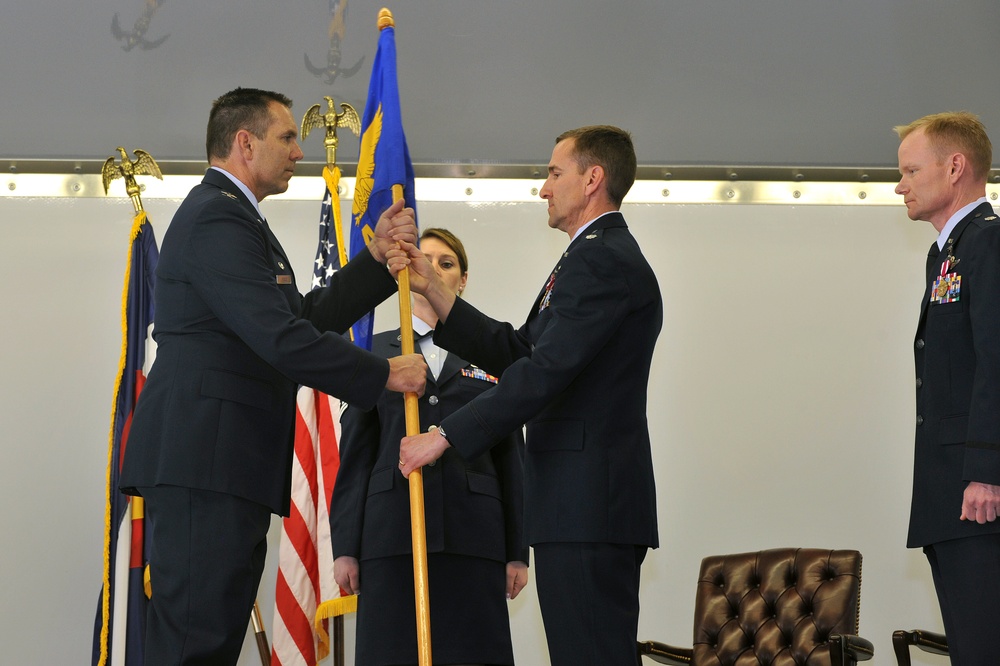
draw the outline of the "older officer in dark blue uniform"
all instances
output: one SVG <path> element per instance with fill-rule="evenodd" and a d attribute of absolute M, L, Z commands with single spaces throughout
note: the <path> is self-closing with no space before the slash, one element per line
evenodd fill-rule
<path fill-rule="evenodd" d="M 926 284 L 915 341 L 917 412 L 913 493 L 907 546 L 922 547 L 931 565 L 953 664 L 964 666 L 995 666 L 1000 660 L 1000 523 L 996 520 L 1000 507 L 1000 223 L 984 194 L 992 157 L 991 143 L 981 122 L 970 113 L 941 113 L 895 128 L 902 140 L 898 152 L 901 179 L 895 191 L 903 197 L 910 219 L 929 221 L 939 235 L 928 254 Z"/>
<path fill-rule="evenodd" d="M 648 547 L 658 546 L 654 482 L 646 409 L 650 363 L 662 320 L 662 303 L 656 278 L 618 210 L 636 175 L 636 159 L 630 135 L 616 127 L 596 126 L 569 131 L 558 137 L 540 195 L 548 202 L 549 226 L 567 233 L 572 241 L 545 283 L 520 329 L 492 320 L 446 290 L 410 245 L 414 290 L 424 292 L 440 318 L 434 341 L 501 377 L 499 384 L 444 420 L 437 431 L 402 440 L 400 467 L 404 474 L 437 458 L 451 445 L 466 460 L 477 457 L 518 424 L 526 423 L 525 476 L 525 533 L 534 551 L 535 579 L 552 664 L 581 666 L 637 663 L 636 646 L 640 568 Z"/>
<path fill-rule="evenodd" d="M 296 162 L 302 158 L 289 99 L 275 92 L 238 88 L 214 101 L 208 125 L 207 150 L 211 168 L 179 207 L 163 239 L 157 271 L 154 337 L 158 343 L 157 357 L 137 405 L 121 473 L 122 489 L 144 497 L 151 537 L 150 568 L 152 596 L 148 607 L 145 664 L 236 664 L 264 563 L 270 513 L 289 514 L 296 384 L 303 384 L 364 405 L 372 405 L 386 387 L 399 391 L 422 391 L 426 367 L 418 355 L 385 360 L 355 347 L 339 335 L 359 317 L 395 291 L 395 283 L 383 264 L 393 238 L 415 239 L 413 214 L 396 204 L 379 220 L 374 241 L 331 280 L 330 287 L 299 295 L 289 261 L 260 212 L 259 200 L 286 190 Z"/>

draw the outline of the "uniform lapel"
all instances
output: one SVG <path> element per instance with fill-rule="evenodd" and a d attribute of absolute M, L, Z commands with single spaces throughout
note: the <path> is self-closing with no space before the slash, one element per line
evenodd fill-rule
<path fill-rule="evenodd" d="M 401 353 L 401 329 L 397 329 L 395 337 L 391 341 L 389 346 L 394 350 L 395 350 L 397 355 Z M 423 353 L 418 343 L 419 336 L 414 331 L 414 353 Z M 434 384 L 435 380 L 429 366 L 425 374 L 428 384 Z M 447 361 L 452 357 L 451 353 L 446 360 L 445 369 L 447 368 Z M 440 384 L 442 380 L 438 379 L 436 383 Z M 444 369 L 441 374 L 443 378 Z"/>
<path fill-rule="evenodd" d="M 448 352 L 443 366 L 437 381 L 437 385 L 443 385 L 468 364 L 467 362 L 456 354 Z"/>
<path fill-rule="evenodd" d="M 280 270 L 286 270 L 291 277 L 291 283 L 295 285 L 295 277 L 290 263 L 281 245 L 270 229 L 266 221 L 261 215 L 239 187 L 238 187 L 224 174 L 215 169 L 207 169 L 203 183 L 218 187 L 229 197 L 239 202 L 252 218 L 259 222 L 259 228 L 267 250 L 269 261 L 272 256 L 277 256 Z"/>
<path fill-rule="evenodd" d="M 931 287 L 938 272 L 941 264 L 938 260 L 940 253 L 936 239 L 931 245 L 928 251 L 925 267 L 925 290 L 921 304 L 920 317 L 919 321 L 921 326 L 926 315 L 926 311 L 929 306 Z"/>
<path fill-rule="evenodd" d="M 583 241 L 592 239 L 595 232 L 611 227 L 627 227 L 623 217 L 619 212 L 604 214 L 595 220 L 585 232 L 574 238 L 562 255 L 533 303 L 531 311 L 529 312 L 528 321 L 535 317 L 544 309 L 543 302 L 554 286 L 564 259 Z"/>
<path fill-rule="evenodd" d="M 988 203 L 984 203 L 974 209 L 960 221 L 954 227 L 946 241 L 944 250 L 939 250 L 936 239 L 928 251 L 926 266 L 926 282 L 924 296 L 921 308 L 920 321 L 923 322 L 930 300 L 932 286 L 938 275 L 940 275 L 943 262 L 949 258 L 949 252 L 955 257 L 961 237 L 972 221 L 994 213 L 992 206 Z M 961 274 L 962 268 L 957 262 L 948 269 L 956 270 Z"/>

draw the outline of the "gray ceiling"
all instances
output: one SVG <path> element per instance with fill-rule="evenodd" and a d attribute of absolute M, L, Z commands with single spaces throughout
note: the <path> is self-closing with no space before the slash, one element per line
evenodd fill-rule
<path fill-rule="evenodd" d="M 414 163 L 546 164 L 555 135 L 564 129 L 590 123 L 615 123 L 633 132 L 641 165 L 892 166 L 898 142 L 890 127 L 930 112 L 963 108 L 979 113 L 998 141 L 1000 119 L 995 72 L 998 13 L 997 0 L 604 0 L 400 0 L 388 5 L 395 14 L 404 123 Z M 362 109 L 377 40 L 376 15 L 386 0 L 5 0 L 0 27 L 0 113 L 4 126 L 0 159 L 104 159 L 119 145 L 149 150 L 158 160 L 204 160 L 204 126 L 212 99 L 239 85 L 277 89 L 293 97 L 297 117 L 326 94 Z M 326 67 L 332 5 L 347 6 L 341 59 L 332 85 L 309 69 Z M 113 18 L 128 33 L 150 7 L 155 9 L 144 36 L 150 48 L 132 47 L 112 34 Z M 306 160 L 318 162 L 324 158 L 321 136 L 310 136 L 305 144 Z M 354 162 L 358 151 L 357 140 L 342 135 L 340 162 Z"/>

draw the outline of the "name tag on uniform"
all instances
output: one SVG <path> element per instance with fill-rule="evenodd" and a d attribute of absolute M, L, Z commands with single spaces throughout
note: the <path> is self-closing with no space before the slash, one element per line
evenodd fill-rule
<path fill-rule="evenodd" d="M 292 279 L 291 275 L 287 274 L 277 274 L 276 277 L 277 284 L 292 284 Z"/>

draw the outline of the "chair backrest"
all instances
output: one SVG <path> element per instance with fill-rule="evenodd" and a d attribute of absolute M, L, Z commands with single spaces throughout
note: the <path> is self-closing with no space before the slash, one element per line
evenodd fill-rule
<path fill-rule="evenodd" d="M 784 548 L 748 553 L 708 557 L 703 560 L 697 590 L 693 646 L 694 665 L 789 664 L 830 664 L 828 638 L 833 634 L 858 634 L 862 557 L 858 551 Z"/>

